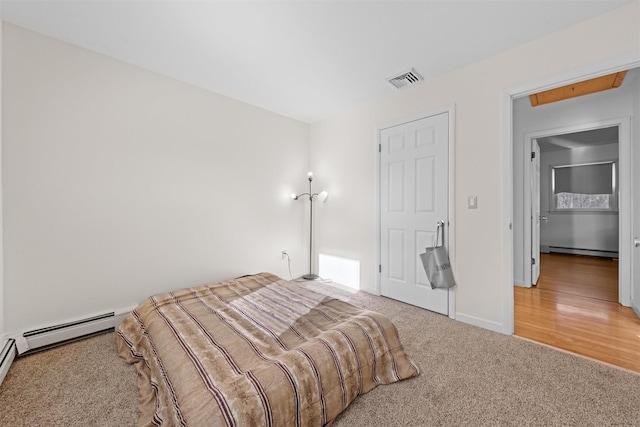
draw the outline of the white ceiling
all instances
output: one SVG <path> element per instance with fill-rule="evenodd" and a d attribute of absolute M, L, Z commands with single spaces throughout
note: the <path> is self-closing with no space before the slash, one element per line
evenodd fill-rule
<path fill-rule="evenodd" d="M 553 136 L 541 138 L 538 139 L 541 151 L 551 151 L 567 149 L 580 148 L 590 146 L 617 143 L 619 142 L 618 131 L 618 126 L 610 127 Z"/>
<path fill-rule="evenodd" d="M 317 121 L 343 110 L 392 94 L 397 90 L 386 81 L 389 77 L 413 67 L 427 79 L 474 62 L 629 3 L 635 0 L 602 0 L 404 1 L 233 1 L 83 1 L 3 1 L 1 13 L 3 20 L 209 90 L 309 123 Z"/>

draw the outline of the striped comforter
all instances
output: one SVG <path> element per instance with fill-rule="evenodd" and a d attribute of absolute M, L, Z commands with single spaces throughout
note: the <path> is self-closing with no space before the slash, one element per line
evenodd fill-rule
<path fill-rule="evenodd" d="M 264 273 L 150 297 L 136 308 L 123 322 L 118 331 L 118 355 L 136 366 L 139 377 L 141 415 L 139 425 L 187 426 L 321 426 L 330 422 L 360 394 L 368 392 L 379 384 L 387 384 L 418 375 L 418 369 L 404 352 L 394 325 L 384 316 L 317 293 L 268 273 Z"/>

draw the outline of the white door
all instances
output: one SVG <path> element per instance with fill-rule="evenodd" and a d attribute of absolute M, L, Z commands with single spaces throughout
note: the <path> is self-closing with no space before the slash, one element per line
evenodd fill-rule
<path fill-rule="evenodd" d="M 540 273 L 540 222 L 541 218 L 540 213 L 540 149 L 538 141 L 533 138 L 532 145 L 530 176 L 531 194 L 532 199 L 531 204 L 531 221 L 532 227 L 531 250 L 531 284 L 536 285 L 538 281 Z"/>
<path fill-rule="evenodd" d="M 448 233 L 448 112 L 380 130 L 380 227 L 381 248 L 380 259 L 381 291 L 382 295 L 443 314 L 448 314 L 448 289 L 432 289 L 423 268 L 419 255 L 425 251 L 425 247 L 432 246 L 438 221 L 445 221 L 445 246 Z"/>

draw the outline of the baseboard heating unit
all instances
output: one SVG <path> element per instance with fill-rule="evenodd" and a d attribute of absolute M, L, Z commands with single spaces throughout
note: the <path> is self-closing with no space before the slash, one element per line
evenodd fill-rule
<path fill-rule="evenodd" d="M 34 330 L 22 333 L 28 345 L 29 350 L 21 355 L 48 348 L 99 333 L 114 329 L 114 312 L 101 315 L 68 323 Z"/>
<path fill-rule="evenodd" d="M 0 352 L 0 385 L 5 377 L 13 361 L 17 354 L 16 343 L 14 339 L 6 339 L 2 344 L 2 348 Z"/>
<path fill-rule="evenodd" d="M 115 330 L 134 307 L 132 307 L 114 312 L 110 312 L 70 322 L 29 331 L 22 334 L 22 338 L 26 341 L 26 351 L 20 351 L 20 355 L 28 354 L 33 352 L 42 350 L 101 333 Z"/>
<path fill-rule="evenodd" d="M 114 311 L 56 325 L 33 330 L 6 337 L 0 344 L 0 385 L 4 379 L 12 363 L 16 357 L 22 356 L 62 345 L 74 341 L 102 333 L 116 330 L 124 319 L 136 306 L 132 306 Z"/>
<path fill-rule="evenodd" d="M 618 251 L 605 250 L 597 249 L 589 249 L 568 247 L 552 246 L 548 246 L 547 253 L 559 253 L 590 256 L 609 258 L 617 259 L 619 256 Z"/>

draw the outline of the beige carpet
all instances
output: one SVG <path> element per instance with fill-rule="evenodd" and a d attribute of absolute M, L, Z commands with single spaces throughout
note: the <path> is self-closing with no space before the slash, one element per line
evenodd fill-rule
<path fill-rule="evenodd" d="M 372 426 L 551 426 L 640 426 L 640 376 L 523 340 L 476 328 L 415 307 L 365 293 L 347 294 L 324 284 L 313 283 L 308 285 L 384 314 L 395 322 L 408 353 L 422 370 L 418 378 L 391 385 L 381 386 L 358 398 L 334 423 L 335 427 Z M 43 352 L 17 359 L 0 387 L 0 426 L 134 426 L 137 419 L 137 391 L 135 371 L 115 355 L 115 333 L 109 333 Z"/>

